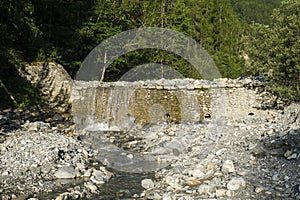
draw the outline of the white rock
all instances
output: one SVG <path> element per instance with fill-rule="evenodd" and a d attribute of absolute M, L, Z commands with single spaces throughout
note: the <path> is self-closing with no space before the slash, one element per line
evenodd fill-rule
<path fill-rule="evenodd" d="M 216 196 L 217 198 L 226 196 L 226 194 L 227 190 L 225 189 L 218 189 L 220 190 L 216 190 Z"/>
<path fill-rule="evenodd" d="M 85 167 L 86 166 L 82 163 L 77 163 L 76 166 L 75 170 L 76 169 L 78 171 L 84 171 Z"/>
<path fill-rule="evenodd" d="M 227 173 L 231 173 L 235 172 L 235 170 L 234 165 L 232 160 L 227 160 L 223 163 L 222 168 L 222 172 Z"/>
<path fill-rule="evenodd" d="M 192 172 L 192 176 L 198 178 L 200 178 L 204 176 L 205 175 L 200 169 L 196 169 Z"/>
<path fill-rule="evenodd" d="M 90 177 L 92 173 L 91 171 L 93 170 L 90 169 L 88 170 L 86 170 L 83 175 L 85 177 Z"/>
<path fill-rule="evenodd" d="M 223 149 L 219 149 L 218 152 L 217 150 L 215 154 L 218 156 L 222 155 L 226 150 L 227 152 L 227 149 L 225 148 L 221 148 Z"/>
<path fill-rule="evenodd" d="M 256 187 L 258 188 L 255 188 L 255 192 L 257 193 L 261 193 L 264 189 L 260 187 Z"/>
<path fill-rule="evenodd" d="M 76 171 L 73 167 L 61 167 L 63 168 L 59 168 L 55 173 L 54 176 L 59 179 L 67 179 L 74 178 L 79 175 L 80 175 L 80 173 Z"/>
<path fill-rule="evenodd" d="M 291 151 L 286 151 L 284 155 L 287 159 L 289 157 L 294 153 Z"/>
<path fill-rule="evenodd" d="M 226 196 L 229 197 L 234 197 L 235 193 L 233 192 L 235 191 L 229 190 L 226 191 Z"/>
<path fill-rule="evenodd" d="M 84 182 L 84 186 L 90 190 L 92 194 L 93 193 L 97 193 L 97 186 L 96 186 L 90 182 L 86 182 L 85 184 Z"/>
<path fill-rule="evenodd" d="M 297 157 L 297 153 L 294 153 L 290 156 L 286 158 L 289 160 L 298 158 Z"/>
<path fill-rule="evenodd" d="M 129 159 L 133 159 L 134 156 L 132 154 L 128 154 L 127 156 Z"/>
<path fill-rule="evenodd" d="M 152 179 L 143 179 L 141 182 L 142 187 L 146 189 L 149 189 L 154 188 L 154 181 L 153 183 Z"/>
<path fill-rule="evenodd" d="M 105 167 L 100 167 L 100 170 L 93 169 L 92 176 L 90 178 L 91 181 L 97 184 L 102 184 L 109 180 L 113 175 L 113 174 L 105 169 Z"/>
<path fill-rule="evenodd" d="M 214 191 L 214 187 L 211 185 L 205 184 L 203 184 L 199 186 L 198 191 L 199 194 L 209 194 Z"/>
<path fill-rule="evenodd" d="M 165 178 L 166 183 L 174 189 L 181 189 L 181 186 L 179 185 L 179 181 L 178 177 L 168 176 Z"/>
<path fill-rule="evenodd" d="M 231 190 L 233 191 L 238 190 L 243 187 L 245 187 L 246 183 L 244 179 L 242 178 L 234 178 L 228 182 L 227 185 L 227 189 Z"/>

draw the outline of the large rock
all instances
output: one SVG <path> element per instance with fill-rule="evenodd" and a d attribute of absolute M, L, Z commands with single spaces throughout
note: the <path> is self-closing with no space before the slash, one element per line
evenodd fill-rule
<path fill-rule="evenodd" d="M 41 96 L 46 103 L 56 112 L 61 113 L 69 112 L 71 107 L 69 102 L 73 81 L 69 74 L 65 70 L 62 65 L 52 62 L 48 63 L 40 62 L 29 64 L 18 67 L 18 70 L 21 76 L 30 82 L 34 86 L 38 88 Z"/>

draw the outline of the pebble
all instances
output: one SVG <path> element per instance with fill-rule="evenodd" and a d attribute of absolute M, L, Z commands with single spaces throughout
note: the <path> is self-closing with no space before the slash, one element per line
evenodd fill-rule
<path fill-rule="evenodd" d="M 90 190 L 93 194 L 97 193 L 97 188 L 98 190 L 97 185 L 96 187 L 93 183 L 89 182 L 85 182 L 87 183 L 84 183 L 84 186 Z"/>
<path fill-rule="evenodd" d="M 287 159 L 289 157 L 294 153 L 292 151 L 286 151 L 284 154 L 284 155 Z"/>
<path fill-rule="evenodd" d="M 105 169 L 105 167 L 100 167 L 100 169 L 99 170 L 93 169 L 92 176 L 90 178 L 91 181 L 97 184 L 103 184 L 109 180 L 113 175 L 113 174 Z"/>
<path fill-rule="evenodd" d="M 154 181 L 153 183 L 152 179 L 143 179 L 141 182 L 142 187 L 146 189 L 149 189 L 154 188 Z"/>
<path fill-rule="evenodd" d="M 261 193 L 264 189 L 260 187 L 256 187 L 255 190 L 256 193 Z"/>
<path fill-rule="evenodd" d="M 214 186 L 206 184 L 203 184 L 199 186 L 197 191 L 198 191 L 199 194 L 209 194 L 215 191 L 213 190 L 215 189 Z"/>
<path fill-rule="evenodd" d="M 235 192 L 231 190 L 227 190 L 226 192 L 226 196 L 228 197 L 232 197 L 231 198 L 235 196 Z"/>
<path fill-rule="evenodd" d="M 202 171 L 201 169 L 196 169 L 192 172 L 192 176 L 196 178 L 201 178 L 205 176 L 205 175 Z"/>
<path fill-rule="evenodd" d="M 297 159 L 298 154 L 297 153 L 293 153 L 293 154 L 287 157 L 288 160 L 295 159 Z"/>
<path fill-rule="evenodd" d="M 218 152 L 217 150 L 215 154 L 218 156 L 222 155 L 223 153 L 227 151 L 227 149 L 226 148 L 222 148 L 218 150 Z"/>
<path fill-rule="evenodd" d="M 232 160 L 227 160 L 223 163 L 222 168 L 222 172 L 227 173 L 231 173 L 235 172 L 235 168 Z"/>
<path fill-rule="evenodd" d="M 170 188 L 177 189 L 181 189 L 181 186 L 179 185 L 179 181 L 178 177 L 171 176 L 167 176 L 165 179 L 166 183 L 170 186 L 172 187 Z"/>
<path fill-rule="evenodd" d="M 217 190 L 216 191 L 216 197 L 218 198 L 227 196 L 226 195 L 227 190 L 225 189 L 219 189 Z"/>
<path fill-rule="evenodd" d="M 196 179 L 191 179 L 193 180 L 186 180 L 185 184 L 189 186 L 193 186 L 191 187 L 196 186 L 197 186 L 201 184 L 202 182 L 201 181 Z"/>
<path fill-rule="evenodd" d="M 244 179 L 242 178 L 234 178 L 230 180 L 227 184 L 227 188 L 228 190 L 232 190 L 233 191 L 238 190 L 243 187 L 245 187 L 246 183 Z"/>

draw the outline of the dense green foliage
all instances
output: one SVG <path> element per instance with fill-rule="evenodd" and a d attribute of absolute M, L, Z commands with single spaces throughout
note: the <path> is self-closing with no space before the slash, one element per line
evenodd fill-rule
<path fill-rule="evenodd" d="M 240 19 L 244 20 L 249 23 L 254 22 L 264 24 L 270 24 L 272 21 L 271 16 L 273 9 L 278 8 L 282 0 L 231 0 L 232 5 L 233 9 L 237 12 L 240 18 Z"/>
<path fill-rule="evenodd" d="M 55 61 L 61 63 L 73 76 L 87 54 L 104 39 L 126 30 L 141 27 L 158 27 L 169 28 L 186 34 L 200 43 L 211 54 L 223 75 L 229 77 L 236 77 L 241 75 L 241 61 L 239 57 L 239 39 L 242 34 L 239 22 L 232 8 L 229 0 L 205 0 L 201 1 L 193 0 L 161 0 L 149 1 L 131 0 L 127 1 L 113 0 L 66 1 L 46 0 L 34 0 L 30 1 L 21 1 L 17 3 L 12 1 L 0 3 L 1 13 L 1 30 L 0 34 L 4 41 L 15 41 L 0 46 L 4 47 L 0 52 L 4 60 L 15 61 Z M 139 64 L 154 62 L 170 65 L 185 76 L 199 78 L 187 63 L 180 58 L 167 52 L 149 49 L 144 51 L 133 52 L 121 58 L 107 69 L 106 80 L 116 80 L 131 68 Z"/>
<path fill-rule="evenodd" d="M 289 101 L 295 100 L 300 101 L 300 22 L 299 18 L 300 12 L 300 1 L 296 0 L 285 0 L 278 9 L 275 9 L 272 15 L 272 22 L 269 26 L 258 24 L 252 24 L 252 34 L 245 38 L 245 48 L 251 59 L 251 64 L 247 66 L 249 74 L 256 75 L 265 75 L 270 81 L 270 90 L 281 97 Z"/>
<path fill-rule="evenodd" d="M 229 0 L 200 1 L 192 0 L 187 1 L 179 0 L 170 1 L 166 0 L 156 0 L 154 1 L 100 1 L 101 3 L 96 4 L 93 14 L 88 22 L 84 23 L 80 30 L 81 35 L 85 41 L 89 41 L 90 45 L 86 43 L 82 46 L 95 46 L 106 38 L 119 32 L 139 27 L 158 27 L 169 28 L 184 33 L 199 42 L 212 55 L 222 74 L 227 77 L 237 77 L 241 75 L 241 61 L 238 55 L 239 40 L 242 33 L 240 28 L 240 24 L 232 8 Z M 129 69 L 137 65 L 150 62 L 155 63 L 168 64 L 185 76 L 189 77 L 200 78 L 200 76 L 182 59 L 163 51 L 147 49 L 149 50 L 130 53 L 108 68 L 106 80 L 116 80 Z"/>

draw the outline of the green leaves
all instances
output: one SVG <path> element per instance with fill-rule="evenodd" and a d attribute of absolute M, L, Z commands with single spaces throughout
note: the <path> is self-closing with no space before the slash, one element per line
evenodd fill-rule
<path fill-rule="evenodd" d="M 271 85 L 271 90 L 276 94 L 288 101 L 300 101 L 300 47 L 300 25 L 299 18 L 300 2 L 297 0 L 285 0 L 280 7 L 273 12 L 272 18 L 273 22 L 268 27 L 260 24 L 253 24 L 252 29 L 251 36 L 246 39 L 245 45 L 251 59 L 251 64 L 248 70 L 253 72 L 252 75 L 267 75 Z"/>
<path fill-rule="evenodd" d="M 252 1 L 246 0 L 231 0 L 231 3 L 233 8 L 238 14 L 241 19 L 249 23 L 256 22 L 254 23 L 269 24 L 272 22 L 271 16 L 272 10 L 280 6 L 280 2 L 283 0 L 250 0 Z"/>

